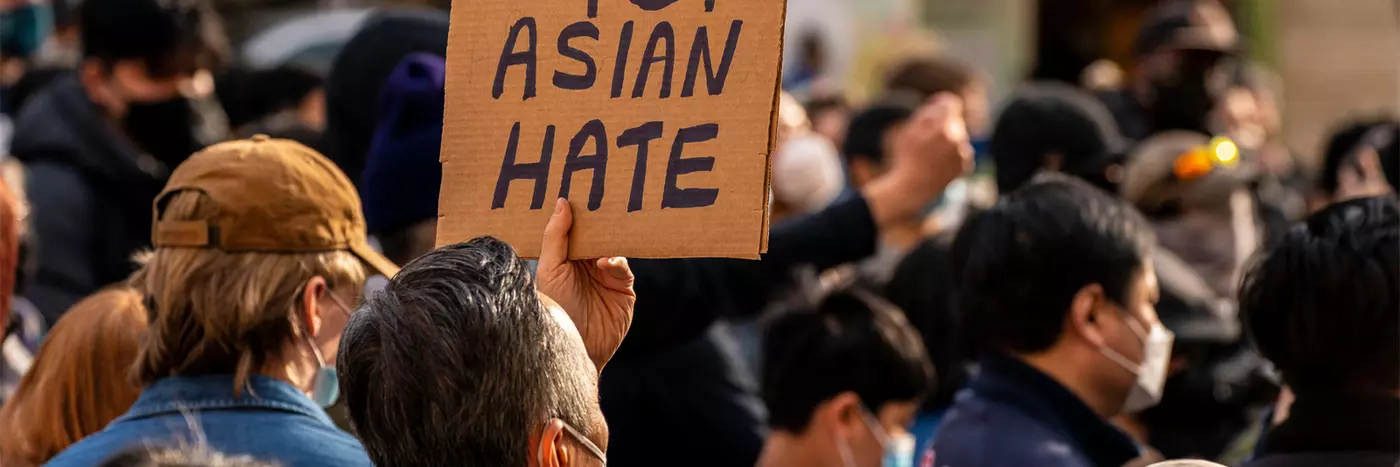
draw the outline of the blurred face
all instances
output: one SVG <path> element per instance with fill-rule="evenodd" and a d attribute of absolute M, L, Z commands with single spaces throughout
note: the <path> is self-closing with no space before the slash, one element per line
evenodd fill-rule
<path fill-rule="evenodd" d="M 195 99 L 209 97 L 214 89 L 214 81 L 208 69 L 197 65 L 194 56 L 187 59 L 174 60 L 168 64 L 153 67 L 148 65 L 142 60 L 120 60 L 104 68 L 102 64 L 92 61 L 84 64 L 84 84 L 93 100 L 104 107 L 115 118 L 123 118 L 133 104 L 153 103 L 182 98 Z"/>
<path fill-rule="evenodd" d="M 136 148 L 172 169 L 190 155 L 208 145 L 226 138 L 229 134 L 226 116 L 214 95 L 213 75 L 201 63 L 197 55 L 190 54 L 188 58 L 177 58 L 153 65 L 141 60 L 122 60 L 109 64 L 90 59 L 82 65 L 82 82 L 90 99 L 106 111 L 107 117 L 115 123 Z"/>
<path fill-rule="evenodd" d="M 1222 71 L 1220 66 L 1225 56 L 1222 52 L 1202 50 L 1167 50 L 1155 54 L 1145 61 L 1147 84 L 1150 90 L 1146 104 L 1156 130 L 1178 129 L 1205 132 L 1207 120 L 1219 97 L 1223 94 L 1227 76 Z"/>

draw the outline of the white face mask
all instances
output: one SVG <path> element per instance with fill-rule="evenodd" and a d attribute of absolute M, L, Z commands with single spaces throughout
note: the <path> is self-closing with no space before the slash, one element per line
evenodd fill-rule
<path fill-rule="evenodd" d="M 1123 408 L 1124 413 L 1136 413 L 1160 403 L 1174 340 L 1174 335 L 1159 323 L 1154 323 L 1148 331 L 1142 331 L 1135 320 L 1129 319 L 1126 324 L 1138 336 L 1144 347 L 1143 351 L 1144 359 L 1142 363 L 1135 363 L 1107 346 L 1100 346 L 1099 350 L 1104 356 L 1136 375 L 1137 379 Z"/>
<path fill-rule="evenodd" d="M 917 442 L 915 437 L 909 433 L 890 434 L 886 432 L 877 419 L 869 410 L 861 407 L 861 417 L 863 422 L 883 448 L 884 452 L 881 467 L 913 467 Z M 857 467 L 848 442 L 844 438 L 837 441 L 837 447 L 845 467 Z"/>

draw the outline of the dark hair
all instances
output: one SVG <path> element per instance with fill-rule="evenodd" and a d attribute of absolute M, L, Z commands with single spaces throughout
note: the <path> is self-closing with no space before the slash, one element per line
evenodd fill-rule
<path fill-rule="evenodd" d="M 215 452 L 209 451 L 207 447 L 181 449 L 162 447 L 138 446 L 118 453 L 102 462 L 101 467 L 279 467 L 278 463 L 260 461 L 248 456 L 228 456 Z"/>
<path fill-rule="evenodd" d="M 164 77 L 191 72 L 201 66 L 215 66 L 226 56 L 228 47 L 220 17 L 207 0 L 85 0 L 80 7 L 81 44 L 85 58 L 97 60 L 109 64 L 124 60 L 142 60 L 151 75 Z"/>
<path fill-rule="evenodd" d="M 227 70 L 216 77 L 216 94 L 228 117 L 229 126 L 239 128 L 285 110 L 298 108 L 305 98 L 324 84 L 324 79 L 315 73 L 292 66 L 283 66 L 267 70 L 239 69 Z"/>
<path fill-rule="evenodd" d="M 1036 172 L 1047 166 L 1049 155 L 1059 155 L 1059 171 L 1074 175 L 1106 189 L 1103 170 L 1109 164 L 1121 158 L 1121 136 L 1112 115 L 1102 102 L 1081 90 L 1058 83 L 1038 83 L 1017 90 L 997 118 L 989 143 L 989 149 L 994 162 L 998 190 L 1003 193 L 1011 192 L 1032 179 Z"/>
<path fill-rule="evenodd" d="M 1354 161 L 1353 157 L 1356 151 L 1373 129 L 1388 124 L 1400 133 L 1400 122 L 1387 118 L 1375 118 L 1377 119 L 1356 120 L 1344 123 L 1333 132 L 1324 147 L 1323 163 L 1316 181 L 1318 190 L 1329 195 L 1335 194 L 1339 184 L 1339 176 L 1343 166 Z M 1400 159 L 1400 143 L 1392 142 L 1388 148 L 1376 148 L 1380 153 L 1383 170 L 1389 182 L 1398 189 L 1397 180 L 1400 176 L 1396 173 L 1400 164 L 1396 159 Z"/>
<path fill-rule="evenodd" d="M 763 397 L 769 411 L 772 428 L 799 433 L 805 431 L 816 408 L 822 403 L 844 392 L 853 391 L 870 411 L 878 411 L 889 402 L 918 402 L 933 388 L 933 370 L 920 339 L 900 311 L 869 292 L 843 287 L 817 299 L 816 305 L 795 309 L 779 316 L 766 327 L 763 346 L 762 383 Z"/>
<path fill-rule="evenodd" d="M 959 61 L 946 57 L 921 57 L 907 60 L 896 67 L 887 80 L 886 89 L 892 91 L 913 91 L 925 99 L 941 92 L 948 92 L 961 95 L 965 88 L 976 81 L 976 77 L 971 68 Z"/>
<path fill-rule="evenodd" d="M 955 394 L 961 389 L 966 379 L 965 361 L 966 353 L 961 350 L 964 340 L 959 338 L 959 319 L 957 311 L 956 284 L 951 271 L 949 245 L 951 235 L 924 240 L 899 263 L 891 280 L 886 287 L 886 297 L 905 314 L 906 318 L 920 335 L 931 361 L 939 376 L 937 389 L 924 403 L 924 411 L 934 411 L 951 405 Z"/>
<path fill-rule="evenodd" d="M 1100 284 L 1109 298 L 1124 303 L 1135 275 L 1141 273 L 1154 243 L 1152 232 L 1142 216 L 1120 200 L 1077 179 L 1052 173 L 1038 176 L 1030 184 L 1006 196 L 992 208 L 971 218 L 959 231 L 952 251 L 954 273 L 959 285 L 959 300 L 968 338 L 1006 352 L 1031 353 L 1046 350 L 1057 341 L 1073 297 L 1087 285 Z"/>
<path fill-rule="evenodd" d="M 1294 391 L 1376 388 L 1389 391 L 1400 387 L 1400 294 L 1400 209 L 1394 196 L 1386 196 L 1342 202 L 1317 213 L 1289 231 L 1275 247 L 1263 254 L 1245 275 L 1240 294 L 1240 310 L 1247 331 L 1262 355 L 1271 360 Z"/>
<path fill-rule="evenodd" d="M 886 132 L 893 127 L 908 120 L 917 107 L 917 101 L 898 95 L 893 95 L 863 110 L 854 116 L 849 124 L 846 137 L 843 143 L 842 152 L 848 160 L 863 159 L 879 164 L 884 162 L 884 143 Z"/>
<path fill-rule="evenodd" d="M 451 465 L 526 466 L 529 433 L 554 417 L 586 432 L 592 427 L 590 406 L 597 398 L 581 344 L 572 349 L 563 329 L 553 322 L 537 296 L 531 272 L 510 246 L 489 236 L 435 250 L 407 264 L 381 292 L 373 294 L 348 322 L 339 349 L 337 371 L 354 430 L 376 465 L 409 466 L 444 466 Z"/>

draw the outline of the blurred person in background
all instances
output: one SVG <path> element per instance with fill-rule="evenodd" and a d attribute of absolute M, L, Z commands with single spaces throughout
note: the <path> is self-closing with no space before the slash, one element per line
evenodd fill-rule
<path fill-rule="evenodd" d="M 326 127 L 324 138 L 325 152 L 357 186 L 362 182 L 367 156 L 382 117 L 379 97 L 392 72 L 409 55 L 416 52 L 445 57 L 448 33 L 448 15 L 445 11 L 411 8 L 391 8 L 375 11 L 338 53 L 325 82 L 325 105 Z"/>
<path fill-rule="evenodd" d="M 204 0 L 85 0 L 80 12 L 84 58 L 77 75 L 59 78 L 34 96 L 17 119 L 12 152 L 29 170 L 32 226 L 39 240 L 37 275 L 26 294 L 52 322 L 79 298 L 126 278 L 135 268 L 130 256 L 150 243 L 152 201 L 173 168 L 196 151 L 227 136 L 226 120 L 213 94 L 211 73 L 226 46 L 219 19 Z"/>
<path fill-rule="evenodd" d="M 923 241 L 901 261 L 885 291 L 885 295 L 904 315 L 921 337 L 930 360 L 937 373 L 938 383 L 921 405 L 910 432 L 916 436 L 918 444 L 917 452 L 924 452 L 933 440 L 948 408 L 952 405 L 956 393 L 965 387 L 968 377 L 969 353 L 965 348 L 968 344 L 959 331 L 960 321 L 957 310 L 956 289 L 949 250 L 953 235 L 942 235 Z"/>
<path fill-rule="evenodd" d="M 860 190 L 892 169 L 886 156 L 895 150 L 894 146 L 906 123 L 918 108 L 920 99 L 908 94 L 896 94 L 876 103 L 856 114 L 851 122 L 849 133 L 842 148 L 846 161 L 846 170 L 851 188 Z M 881 288 L 888 281 L 899 261 L 923 237 L 924 209 L 887 229 L 881 231 L 880 243 L 875 256 L 862 262 L 859 267 L 859 273 Z"/>
<path fill-rule="evenodd" d="M 1241 309 L 1247 331 L 1260 353 L 1275 365 L 1295 397 L 1282 423 L 1267 430 L 1256 458 L 1245 467 L 1293 467 L 1312 466 L 1391 467 L 1400 462 L 1400 361 L 1400 247 L 1400 204 L 1393 195 L 1343 201 L 1311 216 L 1305 223 L 1290 230 L 1274 249 L 1268 250 L 1249 270 L 1241 288 Z"/>
<path fill-rule="evenodd" d="M 970 135 L 975 141 L 984 139 L 989 130 L 990 108 L 986 78 L 964 63 L 950 57 L 936 56 L 911 58 L 896 66 L 885 82 L 886 93 L 912 92 L 923 101 L 939 93 L 951 93 L 959 96 L 964 101 L 964 118 Z"/>
<path fill-rule="evenodd" d="M 319 151 L 322 132 L 326 127 L 324 78 L 311 71 L 290 65 L 265 70 L 238 68 L 222 72 L 215 78 L 217 95 L 228 116 L 229 124 L 235 136 L 245 138 L 257 134 L 266 134 L 275 138 L 292 139 Z"/>
<path fill-rule="evenodd" d="M 1134 142 L 1161 131 L 1177 129 L 1208 133 L 1208 117 L 1225 91 L 1239 40 L 1239 35 L 1227 10 L 1216 0 L 1165 0 L 1148 13 L 1132 49 L 1136 63 L 1124 90 L 1100 95 L 1113 114 L 1123 135 Z"/>
<path fill-rule="evenodd" d="M 43 327 L 41 323 L 34 323 L 34 310 L 24 311 L 27 302 L 16 299 L 15 294 L 21 279 L 22 266 L 21 243 L 24 219 L 27 209 L 18 193 L 10 188 L 9 177 L 0 176 L 0 403 L 9 399 L 17 388 L 23 375 L 27 372 L 32 363 L 32 353 L 38 348 L 40 334 Z"/>
<path fill-rule="evenodd" d="M 1358 197 L 1377 196 L 1395 192 L 1400 185 L 1400 121 L 1387 118 L 1370 120 L 1361 120 L 1344 124 L 1329 139 L 1324 150 L 1322 165 L 1316 178 L 1316 187 L 1310 203 L 1313 210 L 1319 210 L 1332 203 Z"/>
<path fill-rule="evenodd" d="M 424 466 L 577 467 L 606 465 L 610 434 L 597 400 L 597 379 L 629 331 L 635 302 L 634 279 L 625 258 L 567 261 L 572 212 L 567 200 L 559 199 L 546 228 L 536 277 L 508 244 L 488 236 L 434 250 L 410 263 L 379 293 L 375 294 L 346 327 L 338 368 L 355 429 L 376 465 L 409 467 Z"/>
<path fill-rule="evenodd" d="M 439 155 L 441 146 L 446 65 L 442 57 L 427 53 L 413 53 L 403 60 L 388 78 L 379 99 L 381 110 L 380 123 L 372 139 L 360 185 L 369 233 L 375 237 L 386 256 L 397 264 L 404 264 L 432 250 L 435 246 L 439 195 L 442 173 Z"/>
<path fill-rule="evenodd" d="M 129 370 L 146 335 L 146 311 L 139 293 L 129 288 L 112 288 L 93 295 L 81 301 L 68 311 L 52 330 L 35 356 L 33 365 L 23 379 L 14 395 L 0 410 L 0 462 L 7 466 L 30 467 L 42 465 L 73 443 L 98 431 L 128 410 L 142 389 L 131 381 Z"/>
<path fill-rule="evenodd" d="M 815 303 L 790 309 L 767 324 L 762 375 L 764 399 L 772 429 L 757 467 L 866 467 L 915 465 L 915 438 L 908 430 L 914 423 L 921 400 L 934 389 L 934 372 L 918 335 L 898 309 L 872 293 L 842 285 L 817 297 L 803 297 Z"/>
<path fill-rule="evenodd" d="M 861 189 L 840 197 L 821 211 L 773 223 L 768 251 L 760 261 L 712 259 L 674 260 L 633 260 L 631 264 L 637 275 L 638 311 L 629 336 L 601 381 L 601 398 L 613 441 L 609 454 L 611 466 L 650 466 L 663 457 L 673 466 L 747 466 L 758 459 L 766 433 L 766 415 L 757 386 L 745 372 L 738 347 L 704 333 L 718 319 L 752 316 L 762 312 L 774 299 L 790 292 L 795 284 L 793 270 L 805 268 L 821 271 L 868 257 L 875 252 L 880 231 L 897 226 L 922 212 L 949 184 L 972 168 L 972 152 L 962 122 L 958 97 L 944 94 L 919 108 L 896 140 L 895 150 L 887 156 L 890 170 Z M 655 430 L 658 425 L 672 426 L 674 430 Z M 680 457 L 671 455 L 678 451 L 691 453 Z"/>
<path fill-rule="evenodd" d="M 1157 235 L 1158 247 L 1153 258 L 1162 292 L 1157 308 L 1159 316 L 1177 338 L 1162 404 L 1124 421 L 1167 457 L 1216 457 L 1257 418 L 1257 414 L 1274 398 L 1276 388 L 1265 372 L 1265 364 L 1241 339 L 1236 290 L 1245 265 L 1274 232 L 1264 220 L 1265 210 L 1254 194 L 1251 183 L 1257 179 L 1257 166 L 1243 163 L 1237 145 L 1231 140 L 1183 131 L 1168 131 L 1150 137 L 1136 147 L 1126 163 L 1121 195 L 1143 213 Z"/>
<path fill-rule="evenodd" d="M 827 96 L 808 100 L 805 105 L 805 110 L 814 131 L 825 137 L 838 147 L 842 146 L 846 137 L 851 116 L 851 108 L 844 98 L 837 96 Z"/>
<path fill-rule="evenodd" d="M 152 251 L 130 283 L 147 297 L 150 318 L 149 337 L 141 348 L 133 373 L 146 388 L 130 410 L 101 431 L 67 448 L 49 466 L 88 466 L 135 445 L 178 442 L 191 436 L 185 417 L 196 417 L 210 448 L 232 454 L 249 455 L 291 467 L 328 465 L 367 466 L 371 463 L 357 440 L 334 426 L 322 410 L 339 396 L 334 368 L 339 338 L 370 272 L 392 276 L 398 269 L 368 246 L 359 199 L 352 184 L 328 159 L 298 143 L 259 136 L 208 147 L 179 166 L 157 198 Z"/>
<path fill-rule="evenodd" d="M 831 140 L 814 130 L 805 110 L 790 94 L 783 92 L 780 97 L 776 148 L 772 158 L 772 198 L 770 208 L 770 222 L 778 222 L 787 217 L 820 211 L 832 203 L 845 187 L 845 175 L 840 154 Z"/>
<path fill-rule="evenodd" d="M 1131 207 L 1078 180 L 1049 173 L 1004 198 L 995 207 L 972 218 L 959 232 L 953 251 L 953 270 L 960 286 L 958 295 L 967 337 L 982 345 L 979 371 L 945 417 L 932 446 L 938 464 L 965 467 L 1018 465 L 1118 467 L 1150 454 L 1107 420 L 1125 412 L 1133 412 L 1155 404 L 1161 395 L 1173 338 L 1154 313 L 1158 288 L 1151 257 L 1153 242 L 1150 227 Z"/>
<path fill-rule="evenodd" d="M 1015 91 L 997 117 L 988 147 L 995 167 L 997 190 L 1001 193 L 1011 193 L 1027 183 L 1039 172 L 1062 172 L 1082 179 L 1103 189 L 1113 192 L 1122 180 L 1122 160 L 1126 146 L 1110 113 L 1104 105 L 1085 92 L 1071 86 L 1055 83 L 1032 83 Z"/>

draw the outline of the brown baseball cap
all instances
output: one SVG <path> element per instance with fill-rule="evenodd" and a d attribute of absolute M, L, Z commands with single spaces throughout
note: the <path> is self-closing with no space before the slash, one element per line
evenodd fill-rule
<path fill-rule="evenodd" d="M 296 142 L 258 135 L 249 139 L 220 143 L 200 151 L 178 166 L 154 203 L 152 242 L 157 247 L 187 247 L 210 248 L 231 252 L 309 253 L 343 250 L 350 251 L 378 273 L 391 278 L 400 268 L 369 246 L 361 203 L 353 185 L 340 169 L 318 152 Z M 216 213 L 205 220 L 160 220 L 166 203 L 174 194 L 187 191 L 200 191 L 215 207 Z"/>

